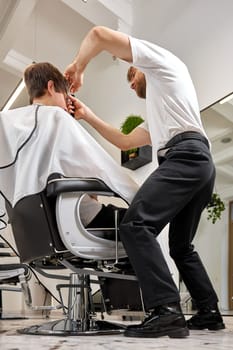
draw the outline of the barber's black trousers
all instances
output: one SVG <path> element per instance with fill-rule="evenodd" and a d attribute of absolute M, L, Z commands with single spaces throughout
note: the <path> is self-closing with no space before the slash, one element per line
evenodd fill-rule
<path fill-rule="evenodd" d="M 174 260 L 181 276 L 192 297 L 199 308 L 203 306 L 215 304 L 218 300 L 209 278 L 197 252 L 195 252 L 192 243 L 203 210 L 210 201 L 215 179 L 215 170 L 209 150 L 206 144 L 199 140 L 183 140 L 169 149 L 160 165 L 149 177 L 141 187 L 126 213 L 120 226 L 120 236 L 139 281 L 141 288 L 146 309 L 172 302 L 180 301 L 179 293 L 167 265 L 156 237 L 166 225 L 170 222 L 169 237 L 169 243 L 170 255 Z"/>

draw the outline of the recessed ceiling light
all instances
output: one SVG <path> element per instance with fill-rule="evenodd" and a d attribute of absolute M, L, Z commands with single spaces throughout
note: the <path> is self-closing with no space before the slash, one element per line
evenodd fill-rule
<path fill-rule="evenodd" d="M 232 138 L 230 137 L 225 137 L 221 139 L 221 142 L 224 143 L 228 143 L 232 141 Z"/>
<path fill-rule="evenodd" d="M 7 54 L 3 61 L 4 63 L 20 72 L 23 72 L 28 65 L 31 64 L 32 60 L 31 58 L 24 56 L 18 52 L 12 49 L 7 53 Z"/>

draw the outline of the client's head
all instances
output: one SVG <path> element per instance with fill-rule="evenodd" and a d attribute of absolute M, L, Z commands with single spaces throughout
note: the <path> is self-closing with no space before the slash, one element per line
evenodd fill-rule
<path fill-rule="evenodd" d="M 46 105 L 63 107 L 61 108 L 66 109 L 66 100 L 68 89 L 68 83 L 61 72 L 57 68 L 51 64 L 46 62 L 40 63 L 34 63 L 27 67 L 24 72 L 24 79 L 26 86 L 30 99 L 30 103 L 41 103 Z"/>

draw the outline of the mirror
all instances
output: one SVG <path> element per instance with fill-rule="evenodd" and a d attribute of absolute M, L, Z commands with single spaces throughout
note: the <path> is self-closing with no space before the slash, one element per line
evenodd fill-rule
<path fill-rule="evenodd" d="M 229 200 L 233 198 L 233 95 L 232 93 L 219 101 L 203 110 L 201 113 L 203 124 L 208 136 L 212 144 L 212 150 L 211 150 L 216 168 L 216 191 L 220 194 L 222 199 Z"/>
<path fill-rule="evenodd" d="M 219 101 L 201 111 L 201 116 L 204 127 L 212 145 L 211 151 L 216 168 L 216 179 L 214 191 L 218 193 L 225 204 L 226 208 L 222 215 L 221 220 L 217 220 L 215 224 L 207 219 L 207 211 L 204 210 L 194 243 L 196 248 L 200 255 L 219 298 L 219 304 L 222 311 L 228 314 L 233 311 L 233 239 L 231 241 L 231 236 L 233 237 L 233 225 L 229 217 L 229 209 L 231 206 L 230 202 L 233 201 L 233 94 L 231 93 Z"/>

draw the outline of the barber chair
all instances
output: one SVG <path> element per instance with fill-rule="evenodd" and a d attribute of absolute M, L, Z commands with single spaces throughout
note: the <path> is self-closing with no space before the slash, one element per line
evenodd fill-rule
<path fill-rule="evenodd" d="M 133 273 L 118 234 L 118 214 L 116 210 L 114 227 L 84 228 L 80 216 L 80 208 L 82 199 L 85 194 L 112 197 L 119 196 L 98 179 L 66 178 L 58 174 L 53 174 L 49 179 L 45 190 L 39 193 L 28 196 L 20 200 L 13 209 L 7 202 L 6 207 L 19 254 L 21 262 L 30 264 L 34 269 L 47 277 L 59 278 L 55 275 L 45 270 L 52 267 L 57 269 L 64 267 L 70 269 L 69 283 L 57 285 L 57 289 L 60 295 L 63 288 L 68 288 L 68 311 L 63 307 L 65 314 L 65 319 L 31 327 L 18 331 L 25 334 L 60 335 L 82 335 L 115 334 L 124 332 L 125 326 L 121 324 L 113 323 L 102 320 L 97 320 L 91 287 L 92 283 L 99 283 L 101 292 L 103 310 L 110 313 L 114 308 L 126 308 L 143 311 L 143 304 L 136 277 Z M 119 303 L 117 301 L 117 294 L 111 303 L 113 292 L 118 293 Z M 125 292 L 131 294 L 126 296 L 126 302 L 122 301 Z M 91 280 L 91 276 L 95 276 L 96 280 Z"/>

